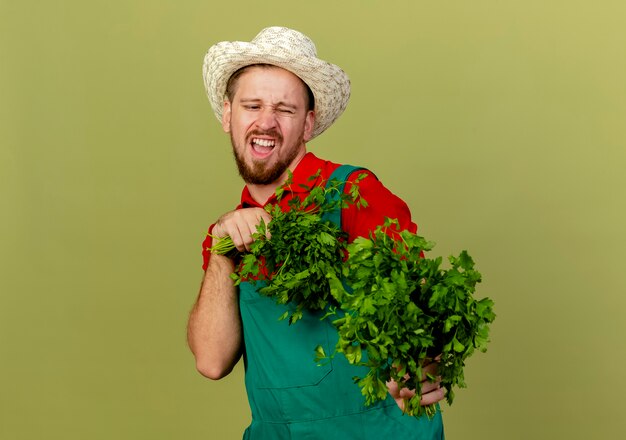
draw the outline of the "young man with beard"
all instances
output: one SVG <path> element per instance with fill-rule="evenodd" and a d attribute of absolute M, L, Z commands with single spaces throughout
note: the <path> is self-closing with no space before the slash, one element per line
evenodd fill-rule
<path fill-rule="evenodd" d="M 261 296 L 251 282 L 235 287 L 229 275 L 235 270 L 235 262 L 226 256 L 209 254 L 211 240 L 208 236 L 203 245 L 205 275 L 197 301 L 191 312 L 188 327 L 188 340 L 199 371 L 211 380 L 227 376 L 243 354 L 246 368 L 246 386 L 252 413 L 252 422 L 243 436 L 251 440 L 270 439 L 443 439 L 442 416 L 416 418 L 402 415 L 403 398 L 414 394 L 390 381 L 388 399 L 367 407 L 358 387 L 351 381 L 358 368 L 337 357 L 321 368 L 312 361 L 312 350 L 321 340 L 330 353 L 336 341 L 331 324 L 307 313 L 293 327 L 278 319 L 279 307 L 272 299 Z M 346 74 L 338 67 L 317 58 L 315 46 L 309 38 L 291 29 L 274 27 L 262 30 L 252 42 L 224 42 L 214 45 L 205 56 L 204 79 L 211 104 L 225 132 L 229 133 L 237 166 L 245 184 L 240 205 L 236 209 L 221 216 L 209 229 L 213 237 L 230 236 L 240 252 L 249 249 L 256 227 L 262 219 L 267 224 L 272 218 L 262 207 L 276 202 L 275 192 L 293 172 L 291 190 L 278 203 L 285 208 L 291 197 L 306 197 L 307 191 L 301 186 L 322 185 L 340 168 L 338 164 L 320 159 L 307 151 L 306 143 L 327 129 L 346 108 L 350 92 L 350 84 Z M 374 175 L 366 170 L 367 176 L 359 182 L 360 193 L 369 204 L 366 208 L 347 207 L 341 211 L 341 226 L 351 241 L 360 236 L 366 236 L 387 217 L 399 219 L 401 228 L 416 231 L 406 204 L 382 185 Z M 427 405 L 443 400 L 444 392 L 439 383 L 424 380 L 422 384 L 422 404 Z M 436 375 L 436 364 L 429 364 L 424 371 Z"/>

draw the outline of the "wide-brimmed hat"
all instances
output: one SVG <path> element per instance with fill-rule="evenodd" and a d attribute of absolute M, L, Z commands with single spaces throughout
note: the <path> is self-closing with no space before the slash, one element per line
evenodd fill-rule
<path fill-rule="evenodd" d="M 315 99 L 315 123 L 313 129 L 312 138 L 316 137 L 329 127 L 345 110 L 350 96 L 350 82 L 346 73 L 337 66 L 317 58 L 316 48 L 312 40 L 300 32 L 284 27 L 271 27 L 263 29 L 251 42 L 220 42 L 211 47 L 204 58 L 203 71 L 204 82 L 211 105 L 217 118 L 221 122 L 227 84 L 232 74 L 242 67 L 254 64 L 271 64 L 288 70 L 303 80 L 310 87 Z"/>

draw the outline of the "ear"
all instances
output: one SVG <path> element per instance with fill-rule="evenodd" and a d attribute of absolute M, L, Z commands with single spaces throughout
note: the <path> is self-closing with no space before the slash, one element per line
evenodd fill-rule
<path fill-rule="evenodd" d="M 314 111 L 311 110 L 306 113 L 305 121 L 303 139 L 307 143 L 311 138 L 313 134 L 313 131 L 315 119 L 315 115 Z"/>
<path fill-rule="evenodd" d="M 228 133 L 230 132 L 231 110 L 231 105 L 230 103 L 227 99 L 224 103 L 223 111 L 222 116 L 222 127 L 225 132 Z"/>

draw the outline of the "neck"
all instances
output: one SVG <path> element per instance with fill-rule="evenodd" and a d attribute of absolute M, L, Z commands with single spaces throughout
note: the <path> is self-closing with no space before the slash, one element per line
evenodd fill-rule
<path fill-rule="evenodd" d="M 286 170 L 279 179 L 269 184 L 253 184 L 247 183 L 246 185 L 253 199 L 263 207 L 267 202 L 275 193 L 278 188 L 285 183 L 288 177 L 288 171 Z M 296 157 L 288 167 L 289 171 L 293 172 L 306 153 L 306 150 L 302 150 L 304 151 Z"/>

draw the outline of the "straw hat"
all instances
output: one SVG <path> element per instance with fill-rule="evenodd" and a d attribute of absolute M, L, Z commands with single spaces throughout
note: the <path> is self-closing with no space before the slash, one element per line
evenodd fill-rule
<path fill-rule="evenodd" d="M 250 42 L 220 42 L 210 48 L 204 59 L 203 72 L 204 82 L 211 105 L 217 118 L 221 122 L 227 82 L 233 73 L 244 66 L 255 64 L 271 64 L 288 70 L 302 79 L 310 87 L 315 99 L 315 121 L 312 138 L 316 137 L 329 127 L 345 110 L 350 96 L 350 82 L 346 73 L 339 67 L 317 58 L 316 48 L 312 40 L 300 32 L 284 27 L 270 27 L 264 29 Z"/>

